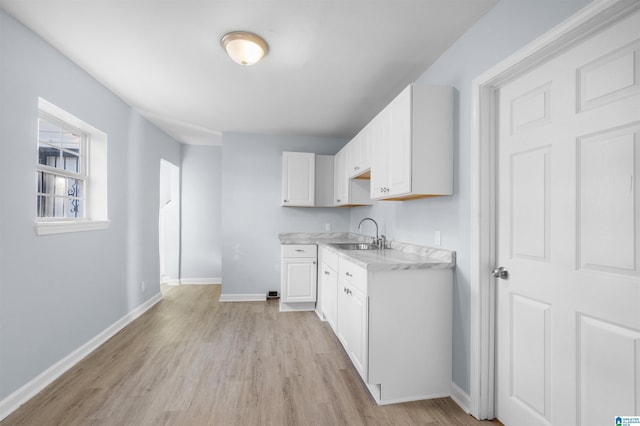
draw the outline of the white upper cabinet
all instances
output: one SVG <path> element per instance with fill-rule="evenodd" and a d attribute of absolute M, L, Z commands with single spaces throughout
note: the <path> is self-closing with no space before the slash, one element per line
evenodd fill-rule
<path fill-rule="evenodd" d="M 342 148 L 334 157 L 334 204 L 338 206 L 348 204 L 347 194 L 348 186 L 348 179 L 345 174 L 347 165 L 346 164 L 347 153 L 346 148 Z"/>
<path fill-rule="evenodd" d="M 372 122 L 372 136 L 371 199 L 403 200 L 452 194 L 453 160 L 453 92 L 451 87 L 417 85 L 407 86 Z"/>
<path fill-rule="evenodd" d="M 390 118 L 390 109 L 383 109 L 369 124 L 371 131 L 372 152 L 376 155 L 372 155 L 371 174 L 370 195 L 372 199 L 380 197 L 380 195 L 385 193 L 385 189 L 388 187 L 389 177 L 388 159 L 390 146 L 386 141 L 389 140 Z"/>
<path fill-rule="evenodd" d="M 360 156 L 360 172 L 365 171 L 359 176 L 366 177 L 370 177 L 370 173 L 372 158 L 372 145 L 373 141 L 372 138 L 373 134 L 372 133 L 373 127 L 370 123 L 359 133 L 360 137 L 360 151 L 359 149 Z"/>
<path fill-rule="evenodd" d="M 315 205 L 315 153 L 283 152 L 282 183 L 282 206 L 306 206 L 311 207 Z"/>
<path fill-rule="evenodd" d="M 371 135 L 370 126 L 367 126 L 358 133 L 346 146 L 348 163 L 347 170 L 348 177 L 353 178 L 369 178 L 369 173 L 371 166 Z"/>
<path fill-rule="evenodd" d="M 405 200 L 453 194 L 453 88 L 446 86 L 433 86 L 412 84 L 404 90 L 346 145 L 334 156 L 316 156 L 312 153 L 283 152 L 283 179 L 282 184 L 283 206 L 328 207 L 371 205 L 373 200 Z"/>
<path fill-rule="evenodd" d="M 334 203 L 334 155 L 315 155 L 315 207 L 333 207 Z"/>
<path fill-rule="evenodd" d="M 352 151 L 352 147 L 349 143 L 339 151 L 334 157 L 334 206 L 347 206 L 370 205 L 371 201 L 369 195 L 370 192 L 368 179 L 352 179 L 349 175 L 351 165 L 350 160 Z"/>

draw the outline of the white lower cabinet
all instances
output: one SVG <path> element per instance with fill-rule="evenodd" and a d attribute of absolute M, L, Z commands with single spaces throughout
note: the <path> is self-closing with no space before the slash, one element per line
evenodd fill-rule
<path fill-rule="evenodd" d="M 281 245 L 281 286 L 280 311 L 310 311 L 314 310 L 316 298 L 317 268 L 317 245 Z"/>
<path fill-rule="evenodd" d="M 378 405 L 450 396 L 451 392 L 452 269 L 430 269 L 369 271 L 355 264 L 342 254 L 338 258 L 337 313 L 337 325 L 336 334 Z"/>
<path fill-rule="evenodd" d="M 332 329 L 337 333 L 338 301 L 337 302 L 338 292 L 338 287 L 337 264 L 338 258 L 336 254 L 327 250 L 322 250 L 319 254 L 319 263 L 320 267 L 318 281 L 318 298 L 316 311 L 320 318 L 328 322 Z"/>
<path fill-rule="evenodd" d="M 338 285 L 338 337 L 346 350 L 354 366 L 364 380 L 366 381 L 368 356 L 367 333 L 367 308 L 368 304 L 366 295 L 360 291 L 343 278 L 339 278 Z"/>

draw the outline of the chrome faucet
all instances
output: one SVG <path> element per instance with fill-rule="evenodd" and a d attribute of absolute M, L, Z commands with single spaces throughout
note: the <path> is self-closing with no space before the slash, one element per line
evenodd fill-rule
<path fill-rule="evenodd" d="M 367 217 L 361 220 L 357 227 L 358 230 L 361 230 L 361 225 L 362 227 L 363 222 L 368 220 L 372 222 L 375 225 L 376 229 L 376 235 L 374 240 L 373 243 L 382 249 L 384 249 L 386 244 L 386 238 L 383 236 L 385 235 L 379 236 L 379 230 L 377 222 L 374 219 Z"/>

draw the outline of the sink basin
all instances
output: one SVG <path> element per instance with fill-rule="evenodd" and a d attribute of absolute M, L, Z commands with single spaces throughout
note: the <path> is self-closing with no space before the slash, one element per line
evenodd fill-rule
<path fill-rule="evenodd" d="M 331 245 L 339 249 L 346 250 L 379 250 L 380 247 L 371 243 L 333 243 Z"/>

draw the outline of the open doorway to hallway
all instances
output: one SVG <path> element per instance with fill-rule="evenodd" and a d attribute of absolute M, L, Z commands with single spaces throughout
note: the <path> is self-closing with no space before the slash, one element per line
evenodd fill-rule
<path fill-rule="evenodd" d="M 159 215 L 159 251 L 161 284 L 166 285 L 176 285 L 180 284 L 180 184 L 180 168 L 166 160 L 161 159 L 160 170 L 160 192 Z"/>

